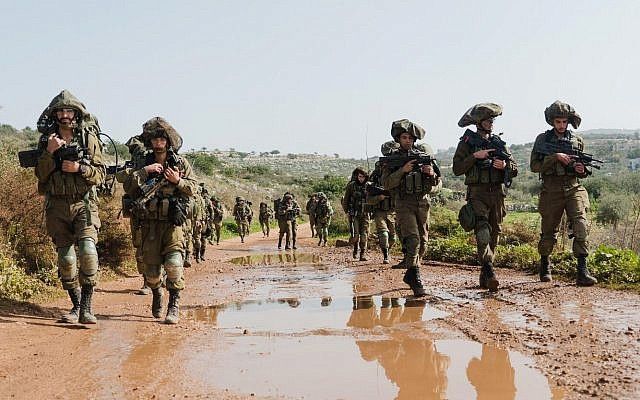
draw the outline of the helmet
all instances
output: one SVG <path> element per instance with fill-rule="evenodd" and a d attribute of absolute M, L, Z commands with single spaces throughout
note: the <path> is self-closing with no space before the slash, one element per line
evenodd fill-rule
<path fill-rule="evenodd" d="M 484 120 L 502 115 L 502 108 L 499 104 L 491 103 L 481 103 L 475 105 L 466 111 L 458 122 L 458 126 L 462 128 L 471 125 L 477 125 Z"/>
<path fill-rule="evenodd" d="M 403 133 L 409 133 L 417 140 L 423 139 L 425 135 L 425 131 L 423 128 L 407 119 L 402 119 L 393 122 L 391 129 L 391 135 L 396 142 L 400 141 L 399 140 L 399 136 Z"/>
<path fill-rule="evenodd" d="M 141 137 L 147 147 L 150 147 L 151 139 L 159 137 L 163 137 L 167 139 L 168 143 L 168 147 L 177 152 L 182 145 L 183 141 L 181 137 L 178 133 L 166 120 L 161 117 L 154 117 L 143 124 L 143 130 Z"/>
<path fill-rule="evenodd" d="M 581 117 L 575 111 L 571 105 L 562 102 L 558 100 L 546 108 L 544 113 L 546 121 L 549 125 L 553 126 L 553 120 L 556 118 L 567 118 L 569 123 L 576 129 L 578 128 L 581 122 Z"/>
<path fill-rule="evenodd" d="M 49 134 L 54 130 L 57 123 L 55 112 L 60 109 L 67 108 L 75 109 L 76 114 L 73 122 L 75 126 L 86 118 L 96 120 L 87 111 L 85 105 L 81 102 L 72 94 L 67 90 L 62 90 L 59 94 L 52 99 L 50 103 L 41 114 L 37 123 L 38 131 L 44 134 Z"/>
<path fill-rule="evenodd" d="M 381 147 L 381 152 L 384 156 L 388 156 L 396 150 L 400 148 L 399 144 L 394 140 L 395 141 L 388 141 L 382 144 Z"/>

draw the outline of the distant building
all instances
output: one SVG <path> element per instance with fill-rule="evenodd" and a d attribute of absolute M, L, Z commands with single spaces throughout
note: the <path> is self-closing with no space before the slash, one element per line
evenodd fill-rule
<path fill-rule="evenodd" d="M 630 159 L 628 162 L 628 166 L 629 170 L 634 171 L 640 170 L 640 158 L 636 158 L 634 159 Z"/>

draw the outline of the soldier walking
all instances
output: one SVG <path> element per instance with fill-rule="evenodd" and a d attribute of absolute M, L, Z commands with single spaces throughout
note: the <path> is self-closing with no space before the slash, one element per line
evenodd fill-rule
<path fill-rule="evenodd" d="M 104 181 L 106 170 L 102 156 L 102 147 L 98 137 L 99 127 L 96 120 L 87 111 L 84 105 L 68 91 L 64 90 L 54 98 L 38 119 L 38 130 L 43 134 L 40 143 L 41 154 L 34 169 L 38 180 L 38 193 L 46 198 L 45 216 L 47 233 L 53 241 L 58 254 L 58 272 L 63 288 L 67 291 L 72 303 L 72 310 L 61 318 L 61 322 L 89 324 L 95 324 L 97 319 L 92 312 L 92 295 L 98 282 L 99 264 L 96 246 L 100 224 L 96 187 Z"/>
<path fill-rule="evenodd" d="M 241 239 L 241 243 L 244 243 L 244 238 L 249 235 L 250 230 L 250 226 L 253 214 L 248 202 L 242 197 L 238 196 L 236 199 L 236 203 L 234 206 L 233 213 L 234 217 L 238 230 L 239 235 Z"/>
<path fill-rule="evenodd" d="M 285 236 L 285 250 L 291 249 L 291 245 L 296 250 L 297 223 L 296 218 L 300 215 L 301 209 L 291 193 L 286 192 L 281 199 L 276 200 L 277 217 L 279 226 L 279 232 L 278 249 L 282 249 L 282 240 Z"/>
<path fill-rule="evenodd" d="M 318 194 L 314 193 L 310 195 L 310 196 L 306 204 L 306 211 L 309 216 L 310 228 L 311 228 L 312 238 L 316 236 L 316 232 L 315 228 L 316 226 L 315 213 L 315 209 L 318 202 Z"/>
<path fill-rule="evenodd" d="M 461 138 L 453 158 L 453 171 L 456 176 L 465 175 L 465 185 L 467 185 L 467 208 L 473 215 L 468 227 L 474 230 L 477 244 L 477 258 L 482 267 L 479 280 L 481 288 L 496 291 L 499 285 L 494 269 L 495 251 L 501 231 L 501 224 L 506 213 L 505 203 L 506 191 L 511 184 L 511 179 L 517 175 L 517 164 L 498 135 L 492 134 L 495 119 L 502 114 L 502 106 L 492 103 L 480 103 L 467 110 L 458 123 L 461 128 L 475 124 L 476 132 L 467 129 Z"/>
<path fill-rule="evenodd" d="M 270 233 L 270 221 L 274 216 L 274 212 L 272 208 L 265 202 L 261 202 L 259 206 L 259 221 L 261 226 L 263 237 L 269 237 Z"/>
<path fill-rule="evenodd" d="M 360 254 L 359 261 L 367 261 L 366 254 L 369 230 L 369 222 L 370 218 L 366 201 L 366 196 L 365 187 L 369 177 L 367 172 L 360 168 L 356 168 L 352 173 L 353 179 L 346 185 L 344 197 L 342 199 L 342 208 L 351 218 L 353 237 L 353 258 L 358 259 L 358 250 Z"/>
<path fill-rule="evenodd" d="M 317 194 L 317 203 L 314 208 L 314 219 L 316 223 L 316 230 L 318 237 L 318 246 L 326 246 L 328 237 L 328 228 L 330 224 L 332 215 L 335 213 L 327 197 L 322 191 Z"/>
<path fill-rule="evenodd" d="M 219 199 L 215 196 L 211 196 L 212 214 L 212 221 L 213 225 L 212 236 L 215 230 L 215 235 L 216 245 L 219 245 L 220 237 L 221 235 L 222 221 L 224 217 L 224 209 Z M 210 241 L 211 245 L 213 243 Z"/>

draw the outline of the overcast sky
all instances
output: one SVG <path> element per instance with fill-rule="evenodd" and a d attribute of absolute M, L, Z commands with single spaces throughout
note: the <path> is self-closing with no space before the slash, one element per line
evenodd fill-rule
<path fill-rule="evenodd" d="M 367 134 L 369 155 L 377 154 L 381 142 L 388 140 L 392 120 L 409 117 L 427 130 L 426 142 L 439 149 L 455 145 L 462 132 L 456 125 L 463 112 L 477 102 L 491 101 L 503 104 L 504 114 L 495 124 L 509 143 L 527 143 L 547 127 L 543 115 L 544 108 L 557 99 L 571 103 L 583 117 L 583 128 L 639 128 L 640 54 L 637 43 L 640 38 L 640 1 L 310 1 L 58 1 L 0 0 L 0 123 L 34 127 L 38 116 L 51 99 L 65 87 L 82 100 L 99 119 L 103 130 L 122 141 L 140 132 L 143 121 L 160 114 L 172 123 L 184 137 L 186 149 L 199 147 L 264 151 L 337 153 L 347 156 L 364 157 Z"/>

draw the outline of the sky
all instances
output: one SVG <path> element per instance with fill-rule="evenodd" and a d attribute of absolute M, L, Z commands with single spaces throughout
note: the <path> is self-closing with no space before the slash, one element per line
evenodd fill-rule
<path fill-rule="evenodd" d="M 414 1 L 134 1 L 0 1 L 0 123 L 34 127 L 41 111 L 62 88 L 72 91 L 99 119 L 103 131 L 122 141 L 141 132 L 142 123 L 154 116 L 164 116 L 184 137 L 184 149 L 226 149 L 331 154 L 358 158 L 378 154 L 382 142 L 390 139 L 391 122 L 405 117 L 426 128 L 425 142 L 437 149 L 455 146 L 463 131 L 456 123 L 471 105 L 488 101 L 502 104 L 505 112 L 494 125 L 508 143 L 530 143 L 538 133 L 548 129 L 543 114 L 545 107 L 559 99 L 572 104 L 583 119 L 582 129 L 607 128 L 639 128 L 640 54 L 638 50 L 640 1 Z"/>

